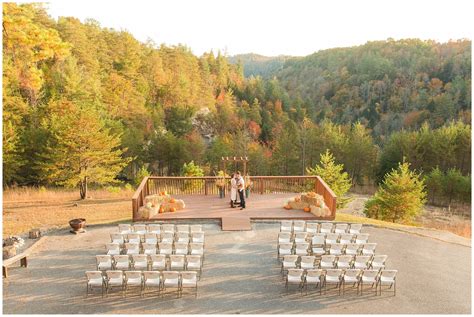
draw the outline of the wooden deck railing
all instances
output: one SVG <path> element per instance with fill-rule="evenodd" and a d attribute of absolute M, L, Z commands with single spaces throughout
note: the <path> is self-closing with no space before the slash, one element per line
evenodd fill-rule
<path fill-rule="evenodd" d="M 137 219 L 138 209 L 144 205 L 145 197 L 149 195 L 156 194 L 165 191 L 172 195 L 219 195 L 219 189 L 216 184 L 220 177 L 162 177 L 150 176 L 144 178 L 134 194 L 132 198 L 133 220 Z M 326 204 L 331 211 L 331 215 L 330 219 L 334 219 L 336 211 L 336 196 L 326 183 L 318 176 L 251 176 L 251 192 L 260 194 L 281 193 L 297 193 L 307 191 L 314 191 L 323 196 Z M 224 191 L 226 195 L 230 192 L 230 177 L 226 177 Z"/>

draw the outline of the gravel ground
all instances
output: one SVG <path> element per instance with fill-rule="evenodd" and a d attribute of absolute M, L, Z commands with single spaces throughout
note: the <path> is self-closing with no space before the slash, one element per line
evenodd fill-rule
<path fill-rule="evenodd" d="M 370 241 L 378 243 L 377 254 L 388 254 L 387 268 L 398 270 L 397 285 L 397 296 L 385 292 L 382 296 L 374 296 L 368 292 L 361 297 L 351 293 L 339 297 L 335 291 L 322 296 L 313 292 L 304 297 L 295 289 L 286 292 L 279 271 L 279 265 L 276 259 L 276 241 L 279 225 L 275 223 L 253 223 L 253 231 L 239 232 L 222 232 L 217 224 L 208 224 L 204 226 L 206 233 L 206 257 L 197 300 L 193 295 L 185 295 L 177 300 L 174 294 L 166 294 L 163 299 L 150 294 L 145 299 L 132 294 L 124 300 L 117 292 L 106 298 L 101 298 L 100 294 L 85 298 L 85 280 L 84 271 L 95 268 L 95 254 L 103 254 L 103 245 L 108 239 L 110 233 L 116 231 L 116 226 L 100 226 L 88 228 L 87 234 L 71 235 L 65 230 L 49 235 L 47 242 L 38 249 L 30 260 L 28 268 L 11 268 L 9 279 L 3 280 L 3 312 L 9 314 L 171 314 L 205 314 L 209 313 L 228 314 L 315 314 L 346 313 L 350 314 L 387 313 L 454 313 L 469 314 L 471 310 L 471 248 L 397 231 L 368 227 L 363 230 L 371 234 Z"/>

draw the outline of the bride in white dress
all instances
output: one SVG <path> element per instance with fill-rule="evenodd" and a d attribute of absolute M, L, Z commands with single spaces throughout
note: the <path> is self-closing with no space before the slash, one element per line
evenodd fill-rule
<path fill-rule="evenodd" d="M 237 199 L 237 181 L 235 177 L 235 173 L 233 173 L 231 179 L 231 188 L 230 195 L 231 201 L 230 203 L 232 208 L 235 208 L 234 204 L 236 203 Z"/>

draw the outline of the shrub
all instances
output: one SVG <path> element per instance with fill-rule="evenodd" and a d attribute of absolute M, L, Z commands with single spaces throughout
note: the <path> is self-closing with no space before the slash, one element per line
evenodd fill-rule
<path fill-rule="evenodd" d="M 142 166 L 138 171 L 136 174 L 134 180 L 133 178 L 133 182 L 135 186 L 139 186 L 142 181 L 144 177 L 149 176 L 150 176 L 150 174 L 145 166 Z"/>
<path fill-rule="evenodd" d="M 405 162 L 399 164 L 398 168 L 385 175 L 385 177 L 380 187 L 373 197 L 366 202 L 364 212 L 368 217 L 395 222 L 399 221 L 404 222 L 408 222 L 420 213 L 426 200 L 426 195 L 424 182 L 418 173 L 409 169 L 409 163 Z"/>

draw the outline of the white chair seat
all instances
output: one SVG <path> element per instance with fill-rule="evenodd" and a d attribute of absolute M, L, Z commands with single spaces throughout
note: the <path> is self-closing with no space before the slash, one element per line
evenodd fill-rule
<path fill-rule="evenodd" d="M 313 269 L 314 267 L 314 263 L 306 263 L 302 262 L 301 264 L 301 268 L 304 269 Z"/>
<path fill-rule="evenodd" d="M 176 279 L 167 279 L 164 281 L 164 285 L 167 286 L 178 286 L 178 278 L 174 278 Z"/>
<path fill-rule="evenodd" d="M 101 262 L 98 264 L 98 268 L 99 270 L 106 269 L 110 269 L 112 265 L 112 262 L 110 261 L 106 261 L 108 262 Z"/>
<path fill-rule="evenodd" d="M 93 286 L 101 286 L 103 284 L 103 280 L 100 278 L 93 278 L 95 279 L 91 279 L 88 281 L 88 285 Z"/>
<path fill-rule="evenodd" d="M 203 255 L 204 251 L 203 253 L 203 250 L 199 249 L 194 249 L 191 251 L 191 255 Z"/>
<path fill-rule="evenodd" d="M 373 268 L 382 268 L 386 266 L 382 263 L 372 262 L 372 264 L 371 264 Z"/>
<path fill-rule="evenodd" d="M 320 255 L 325 254 L 325 250 L 322 248 L 313 248 L 312 250 L 314 254 Z"/>
<path fill-rule="evenodd" d="M 145 280 L 145 285 L 154 286 L 159 286 L 161 281 L 160 280 L 159 278 L 153 279 L 148 278 L 148 279 Z"/>
<path fill-rule="evenodd" d="M 296 263 L 292 261 L 283 261 L 283 267 L 288 268 L 296 267 Z"/>
<path fill-rule="evenodd" d="M 291 250 L 289 249 L 280 249 L 280 255 L 291 255 Z"/>
<path fill-rule="evenodd" d="M 200 269 L 201 267 L 200 263 L 196 262 L 190 262 L 187 264 L 187 268 L 190 269 Z"/>
<path fill-rule="evenodd" d="M 152 264 L 152 269 L 162 269 L 166 267 L 166 266 L 165 262 L 156 262 Z"/>
<path fill-rule="evenodd" d="M 374 255 L 374 251 L 372 250 L 364 250 L 363 248 L 362 253 L 364 255 Z"/>
<path fill-rule="evenodd" d="M 354 276 L 344 276 L 344 281 L 347 282 L 357 282 L 358 280 L 358 278 Z"/>
<path fill-rule="evenodd" d="M 350 268 L 350 266 L 349 262 L 338 262 L 338 268 Z"/>
<path fill-rule="evenodd" d="M 357 250 L 353 249 L 346 249 L 345 252 L 345 254 L 350 255 L 357 255 Z"/>
<path fill-rule="evenodd" d="M 381 276 L 380 281 L 383 283 L 393 283 L 394 281 L 394 279 L 390 277 L 387 277 Z"/>
<path fill-rule="evenodd" d="M 283 238 L 279 238 L 278 241 L 278 243 L 291 243 L 290 240 L 290 239 Z"/>
<path fill-rule="evenodd" d="M 195 278 L 191 278 L 193 279 L 182 279 L 182 287 L 195 287 L 197 282 Z"/>
<path fill-rule="evenodd" d="M 108 284 L 114 286 L 118 285 L 122 285 L 123 283 L 123 282 L 122 278 L 112 278 L 108 280 Z"/>
<path fill-rule="evenodd" d="M 292 275 L 288 276 L 288 282 L 301 282 L 301 277 L 297 276 L 290 276 Z"/>
<path fill-rule="evenodd" d="M 120 250 L 108 250 L 107 255 L 120 255 Z"/>
<path fill-rule="evenodd" d="M 321 267 L 333 267 L 333 263 L 331 262 L 321 262 Z"/>
<path fill-rule="evenodd" d="M 306 276 L 306 282 L 309 283 L 319 283 L 320 281 L 320 277 L 316 276 Z"/>
<path fill-rule="evenodd" d="M 127 285 L 141 285 L 142 281 L 141 278 L 131 278 L 127 279 Z"/>
<path fill-rule="evenodd" d="M 144 254 L 148 255 L 155 254 L 156 254 L 156 249 L 145 249 L 143 253 Z"/>
<path fill-rule="evenodd" d="M 134 265 L 135 268 L 147 268 L 148 266 L 147 262 L 135 262 Z"/>
<path fill-rule="evenodd" d="M 325 280 L 328 282 L 339 282 L 339 277 L 335 276 L 326 276 Z"/>
<path fill-rule="evenodd" d="M 128 263 L 124 262 L 120 262 L 118 263 L 117 263 L 115 267 L 117 268 L 115 269 L 124 270 L 125 270 L 129 268 L 129 267 Z"/>
<path fill-rule="evenodd" d="M 362 276 L 362 281 L 365 282 L 375 283 L 376 281 L 375 277 L 370 277 Z"/>

